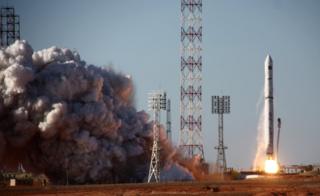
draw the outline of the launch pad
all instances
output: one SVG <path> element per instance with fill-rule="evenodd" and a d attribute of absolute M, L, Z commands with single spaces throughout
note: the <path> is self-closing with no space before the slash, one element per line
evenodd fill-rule
<path fill-rule="evenodd" d="M 118 184 L 106 185 L 107 184 L 96 185 L 59 186 L 36 187 L 6 188 L 0 189 L 0 195 L 3 193 L 7 193 L 7 195 L 37 195 L 48 196 L 53 194 L 73 196 L 80 195 L 86 195 L 90 196 L 97 195 L 158 195 L 196 195 L 194 196 L 217 194 L 217 193 L 226 194 L 239 194 L 243 195 L 264 194 L 280 195 L 291 194 L 299 194 L 304 195 L 313 194 L 315 195 L 320 193 L 320 176 L 314 177 L 307 177 L 296 175 L 292 176 L 281 176 L 243 180 L 220 181 L 192 182 L 155 183 L 127 184 Z"/>

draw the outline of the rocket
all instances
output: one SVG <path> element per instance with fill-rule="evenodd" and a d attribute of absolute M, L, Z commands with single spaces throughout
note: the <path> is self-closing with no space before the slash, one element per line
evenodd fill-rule
<path fill-rule="evenodd" d="M 265 102 L 265 128 L 267 129 L 268 133 L 268 142 L 266 154 L 268 159 L 274 159 L 274 149 L 273 145 L 274 137 L 274 117 L 273 96 L 273 61 L 270 55 L 267 55 L 266 59 L 265 60 L 265 86 L 264 90 Z"/>

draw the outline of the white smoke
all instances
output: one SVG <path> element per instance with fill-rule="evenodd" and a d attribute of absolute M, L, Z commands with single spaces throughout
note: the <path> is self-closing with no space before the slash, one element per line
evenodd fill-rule
<path fill-rule="evenodd" d="M 142 181 L 148 175 L 152 134 L 152 123 L 148 122 L 149 116 L 143 111 L 137 112 L 133 104 L 133 86 L 131 78 L 126 75 L 115 73 L 112 69 L 93 66 L 82 61 L 78 53 L 70 50 L 53 47 L 35 52 L 26 41 L 17 41 L 9 47 L 0 49 L 0 167 L 6 167 L 12 164 L 7 158 L 10 154 L 12 160 L 23 163 L 27 168 L 47 174 L 53 182 L 64 183 L 66 172 L 71 183 L 96 183 Z M 163 147 L 162 155 L 165 166 L 167 161 L 173 166 L 163 169 L 171 171 L 163 174 L 169 179 L 190 179 L 191 174 L 175 160 L 178 155 L 174 149 L 162 139 Z"/>
<path fill-rule="evenodd" d="M 57 103 L 52 105 L 53 109 L 45 115 L 45 119 L 42 123 L 41 121 L 38 126 L 41 132 L 42 132 L 41 135 L 45 138 L 49 138 L 55 135 L 57 130 L 57 127 L 63 118 L 63 117 L 66 112 L 66 108 L 65 104 L 61 103 Z"/>
<path fill-rule="evenodd" d="M 81 62 L 80 56 L 77 52 L 69 50 L 69 49 L 62 48 L 58 48 L 54 46 L 50 48 L 35 52 L 32 54 L 33 64 L 38 67 L 41 67 L 47 64 L 48 63 L 55 61 L 58 62 L 65 62 L 70 61 Z"/>
<path fill-rule="evenodd" d="M 13 64 L 13 65 L 4 70 L 3 75 L 5 86 L 7 87 L 5 93 L 6 94 L 19 94 L 24 92 L 26 84 L 30 81 L 33 80 L 33 72 L 30 68 L 17 64 Z"/>
<path fill-rule="evenodd" d="M 259 120 L 258 126 L 257 128 L 258 132 L 257 139 L 257 149 L 253 165 L 253 169 L 256 170 L 262 170 L 264 166 L 264 162 L 266 157 L 266 151 L 268 143 L 268 133 L 266 128 L 265 115 L 265 104 L 263 104 L 263 108 L 260 115 Z"/>

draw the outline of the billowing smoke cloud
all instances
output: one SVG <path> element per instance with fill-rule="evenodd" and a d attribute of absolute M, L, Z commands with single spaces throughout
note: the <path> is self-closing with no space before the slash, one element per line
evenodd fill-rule
<path fill-rule="evenodd" d="M 22 162 L 26 168 L 35 172 L 44 173 L 55 183 L 64 183 L 66 174 L 71 183 L 128 182 L 133 181 L 137 182 L 145 180 L 148 173 L 150 156 L 152 127 L 147 114 L 143 111 L 137 112 L 133 104 L 133 86 L 132 81 L 129 77 L 115 72 L 109 68 L 103 68 L 89 65 L 81 59 L 78 53 L 70 50 L 53 47 L 35 52 L 26 41 L 17 41 L 9 47 L 0 49 L 0 167 L 5 168 L 15 167 L 18 162 Z M 181 159 L 176 151 L 162 138 L 164 149 L 162 153 L 164 169 L 162 174 L 166 180 L 180 179 L 191 179 L 192 175 L 184 168 L 188 166 L 186 162 L 178 165 L 177 161 Z"/>

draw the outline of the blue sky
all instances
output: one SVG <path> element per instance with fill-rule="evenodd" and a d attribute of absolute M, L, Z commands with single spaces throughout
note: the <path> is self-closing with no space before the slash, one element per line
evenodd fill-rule
<path fill-rule="evenodd" d="M 256 139 L 259 114 L 257 104 L 263 88 L 264 75 L 263 64 L 266 56 L 269 52 L 274 60 L 275 116 L 281 117 L 283 125 L 280 146 L 280 159 L 284 164 L 320 163 L 320 103 L 320 62 L 320 1 L 314 0 L 303 1 L 296 0 L 203 0 L 203 104 L 204 110 L 203 131 L 206 161 L 215 161 L 216 155 L 214 147 L 217 143 L 217 117 L 210 113 L 210 95 L 231 95 L 231 114 L 225 116 L 225 144 L 229 147 L 226 153 L 228 166 L 238 168 L 249 168 L 252 164 L 256 148 Z M 138 109 L 147 109 L 147 92 L 158 88 L 165 89 L 172 100 L 173 138 L 176 144 L 178 140 L 179 126 L 180 44 L 180 1 L 166 0 L 58 0 L 54 1 L 44 0 L 1 0 L 1 5 L 8 3 L 14 6 L 21 19 L 21 38 L 28 40 L 35 50 L 49 47 L 53 45 L 77 50 L 85 61 L 98 66 L 112 64 L 115 70 L 132 75 L 136 90 L 136 103 Z"/>

